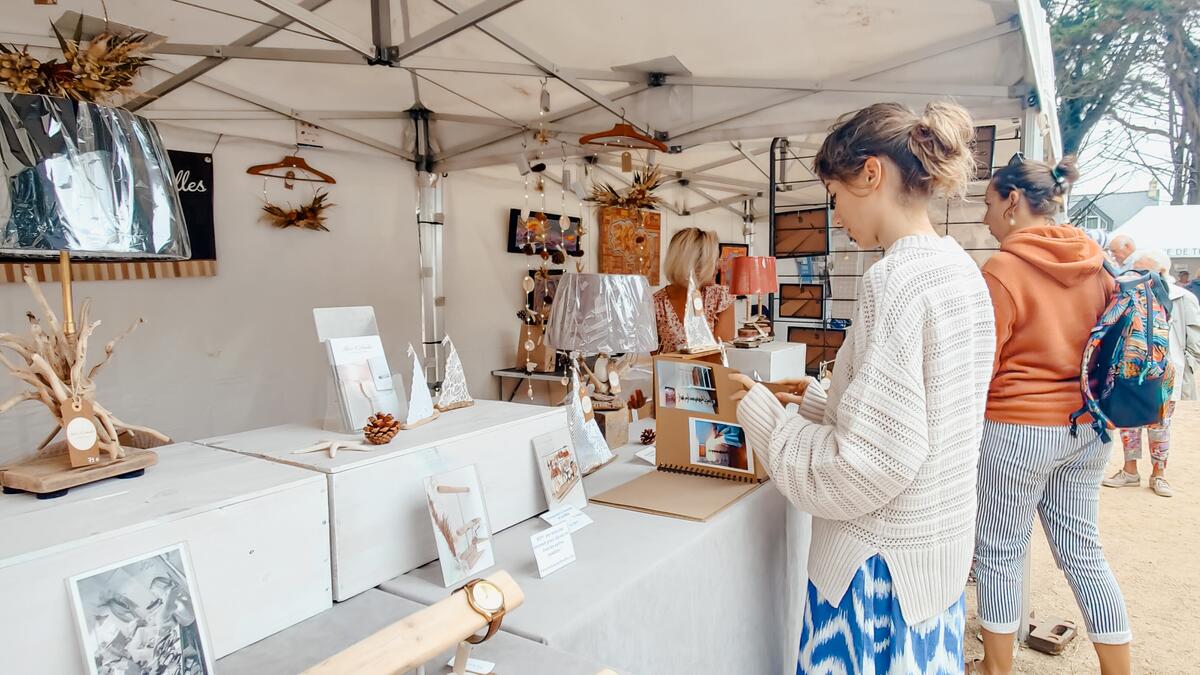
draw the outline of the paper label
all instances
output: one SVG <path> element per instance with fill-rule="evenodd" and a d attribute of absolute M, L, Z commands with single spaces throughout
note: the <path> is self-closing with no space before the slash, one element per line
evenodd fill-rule
<path fill-rule="evenodd" d="M 93 416 L 92 404 L 87 401 L 81 401 L 77 409 L 73 402 L 69 401 L 63 405 L 61 417 L 67 444 L 70 463 L 72 467 L 80 467 L 95 464 L 100 461 L 99 444 L 99 436 Z"/>
<path fill-rule="evenodd" d="M 703 302 L 700 296 L 698 295 L 693 298 L 693 307 L 695 311 L 699 312 L 703 312 Z"/>
<path fill-rule="evenodd" d="M 536 533 L 530 537 L 532 546 L 540 577 L 544 578 L 574 562 L 576 558 L 570 531 L 566 525 L 560 524 L 543 531 Z"/>
<path fill-rule="evenodd" d="M 636 453 L 635 456 L 653 466 L 656 466 L 656 446 L 650 446 Z"/>
<path fill-rule="evenodd" d="M 468 658 L 466 665 L 466 672 L 476 675 L 489 675 L 494 671 L 496 664 L 485 660 L 473 658 Z M 446 665 L 453 669 L 456 659 L 452 657 Z"/>
<path fill-rule="evenodd" d="M 608 377 L 611 393 L 616 394 L 621 393 L 621 387 L 619 375 L 615 370 L 608 372 Z"/>
<path fill-rule="evenodd" d="M 565 506 L 545 513 L 541 517 L 544 521 L 553 526 L 561 525 L 566 525 L 570 533 L 574 533 L 585 527 L 594 521 L 575 506 Z"/>

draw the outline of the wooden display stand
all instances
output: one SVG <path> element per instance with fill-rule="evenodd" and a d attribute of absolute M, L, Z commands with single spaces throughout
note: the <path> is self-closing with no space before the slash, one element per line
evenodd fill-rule
<path fill-rule="evenodd" d="M 63 453 L 40 458 L 16 465 L 0 473 L 0 483 L 5 494 L 34 493 L 38 499 L 50 499 L 64 496 L 73 488 L 109 478 L 125 479 L 138 477 L 144 474 L 146 468 L 155 465 L 159 459 L 153 450 L 127 450 L 126 456 L 119 460 L 103 462 L 79 468 L 72 468 L 67 454 Z"/>
<path fill-rule="evenodd" d="M 623 407 L 616 410 L 594 410 L 595 418 L 610 448 L 618 448 L 629 443 L 628 433 L 629 425 L 629 412 L 628 408 Z"/>
<path fill-rule="evenodd" d="M 457 643 L 485 629 L 487 624 L 484 618 L 469 606 L 464 592 L 460 590 L 440 602 L 389 626 L 304 672 L 308 675 L 390 675 L 407 672 L 423 665 Z M 506 613 L 511 612 L 524 603 L 524 592 L 506 571 L 499 571 L 486 578 L 504 593 Z"/>

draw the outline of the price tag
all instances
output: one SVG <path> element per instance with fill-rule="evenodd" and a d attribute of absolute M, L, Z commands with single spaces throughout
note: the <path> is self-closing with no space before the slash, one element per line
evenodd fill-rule
<path fill-rule="evenodd" d="M 581 408 L 584 416 L 585 422 L 590 421 L 594 419 L 594 412 L 592 400 L 588 394 L 586 387 L 580 387 L 579 394 Z"/>
<path fill-rule="evenodd" d="M 77 404 L 71 400 L 63 405 L 61 412 L 62 425 L 65 433 L 70 463 L 73 468 L 96 464 L 100 461 L 99 444 L 99 435 L 96 425 L 92 403 L 83 400 Z"/>
<path fill-rule="evenodd" d="M 576 557 L 569 529 L 566 524 L 559 524 L 541 532 L 535 533 L 530 539 L 539 573 L 539 577 L 544 578 L 574 562 Z"/>
<path fill-rule="evenodd" d="M 615 370 L 609 370 L 608 377 L 611 393 L 616 394 L 621 393 L 621 387 L 619 375 Z"/>

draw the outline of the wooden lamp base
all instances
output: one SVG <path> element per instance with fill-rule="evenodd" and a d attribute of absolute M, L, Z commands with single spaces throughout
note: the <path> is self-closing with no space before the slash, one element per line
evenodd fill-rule
<path fill-rule="evenodd" d="M 124 458 L 78 468 L 71 467 L 68 455 L 64 453 L 35 458 L 6 468 L 0 474 L 0 481 L 4 494 L 33 493 L 39 499 L 50 499 L 66 495 L 73 488 L 109 478 L 134 478 L 142 475 L 146 468 L 157 464 L 157 454 L 152 450 L 127 448 Z"/>

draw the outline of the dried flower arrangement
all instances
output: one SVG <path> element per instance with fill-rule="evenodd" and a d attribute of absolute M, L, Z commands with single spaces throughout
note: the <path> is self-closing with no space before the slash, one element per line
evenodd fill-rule
<path fill-rule="evenodd" d="M 45 318 L 45 326 L 32 311 L 27 313 L 30 331 L 28 336 L 0 332 L 0 347 L 15 353 L 20 359 L 17 363 L 0 353 L 0 362 L 11 374 L 32 388 L 0 403 L 0 414 L 25 401 L 39 401 L 49 409 L 61 428 L 64 411 L 73 401 L 90 403 L 101 449 L 115 461 L 125 456 L 120 437 L 125 434 L 132 439 L 142 434 L 168 444 L 169 438 L 154 430 L 122 422 L 95 400 L 95 376 L 111 359 L 116 344 L 142 323 L 141 319 L 105 345 L 103 359 L 87 371 L 86 366 L 88 340 L 101 321 L 89 322 L 90 300 L 85 300 L 81 307 L 78 334 L 67 334 L 39 287 L 30 266 L 25 266 L 24 278 Z M 41 447 L 45 447 L 58 434 L 57 430 L 43 442 Z"/>
<path fill-rule="evenodd" d="M 608 207 L 617 207 L 638 210 L 646 208 L 653 208 L 661 204 L 662 200 L 653 192 L 664 185 L 665 180 L 658 166 L 647 167 L 644 173 L 634 172 L 632 184 L 628 189 L 619 190 L 609 183 L 594 184 L 588 201 Z"/>
<path fill-rule="evenodd" d="M 319 191 L 314 194 L 312 202 L 293 209 L 288 204 L 286 208 L 267 202 L 261 209 L 266 213 L 262 218 L 277 228 L 283 229 L 295 227 L 317 231 L 329 231 L 325 224 L 325 211 L 335 205 L 327 201 L 328 197 L 327 193 Z"/>
<path fill-rule="evenodd" d="M 63 55 L 63 62 L 55 59 L 43 63 L 30 54 L 27 47 L 0 44 L 0 82 L 16 93 L 54 96 L 89 102 L 102 102 L 130 88 L 140 69 L 153 59 L 144 55 L 159 44 L 144 33 L 121 35 L 102 33 L 87 41 L 82 41 L 82 16 L 73 37 L 68 40 L 52 25 Z"/>

